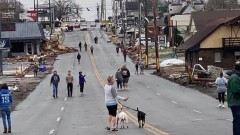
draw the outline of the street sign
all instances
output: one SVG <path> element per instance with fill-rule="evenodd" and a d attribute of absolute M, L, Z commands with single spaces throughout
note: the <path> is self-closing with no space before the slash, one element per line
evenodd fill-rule
<path fill-rule="evenodd" d="M 158 36 L 159 41 L 158 39 L 159 43 L 159 46 L 166 47 L 166 35 L 162 35 Z"/>
<path fill-rule="evenodd" d="M 0 38 L 0 48 L 10 48 L 10 40 L 7 38 Z"/>

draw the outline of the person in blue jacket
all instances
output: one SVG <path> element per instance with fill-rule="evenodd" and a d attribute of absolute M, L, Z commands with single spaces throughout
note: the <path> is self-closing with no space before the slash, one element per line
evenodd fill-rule
<path fill-rule="evenodd" d="M 2 119 L 4 128 L 4 132 L 2 133 L 11 133 L 11 118 L 10 116 L 11 112 L 12 98 L 12 94 L 9 92 L 8 87 L 6 83 L 4 83 L 3 85 L 2 83 L 0 94 L 0 99 L 1 97 L 0 103 L 0 107 Z M 8 124 L 8 129 L 7 127 Z"/>
<path fill-rule="evenodd" d="M 79 81 L 80 91 L 81 95 L 83 95 L 84 85 L 85 82 L 86 84 L 85 76 L 87 75 L 83 75 L 81 71 L 79 73 Z"/>

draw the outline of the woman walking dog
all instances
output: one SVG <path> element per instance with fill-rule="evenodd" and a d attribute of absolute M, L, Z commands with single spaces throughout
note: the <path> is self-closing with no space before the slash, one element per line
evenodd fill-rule
<path fill-rule="evenodd" d="M 129 98 L 127 97 L 122 97 L 118 95 L 116 90 L 113 84 L 114 84 L 115 80 L 113 76 L 108 76 L 107 81 L 108 82 L 105 86 L 104 88 L 105 92 L 105 104 L 107 108 L 109 113 L 108 116 L 108 126 L 104 129 L 114 131 L 118 131 L 116 127 L 116 123 L 117 107 L 117 100 L 120 100 L 125 101 Z"/>

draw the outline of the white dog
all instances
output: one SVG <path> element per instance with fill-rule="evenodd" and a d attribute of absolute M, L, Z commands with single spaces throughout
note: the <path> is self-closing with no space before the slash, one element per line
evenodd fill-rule
<path fill-rule="evenodd" d="M 128 117 L 126 113 L 122 111 L 118 113 L 118 110 L 117 112 L 117 129 L 118 127 L 118 121 L 120 123 L 120 127 L 121 129 L 126 127 L 127 128 L 128 128 L 128 124 L 127 126 L 128 122 Z"/>

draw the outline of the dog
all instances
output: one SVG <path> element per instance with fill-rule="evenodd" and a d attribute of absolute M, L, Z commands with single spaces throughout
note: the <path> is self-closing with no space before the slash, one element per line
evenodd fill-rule
<path fill-rule="evenodd" d="M 145 124 L 145 119 L 146 113 L 145 113 L 141 111 L 139 111 L 138 107 L 137 109 L 137 115 L 139 126 L 139 128 L 142 128 Z"/>
<path fill-rule="evenodd" d="M 118 112 L 120 113 L 117 112 L 117 129 L 118 127 L 118 121 L 120 124 L 120 129 L 127 128 L 128 128 L 128 124 L 127 126 L 128 122 L 128 117 L 126 113 L 122 111 Z"/>

